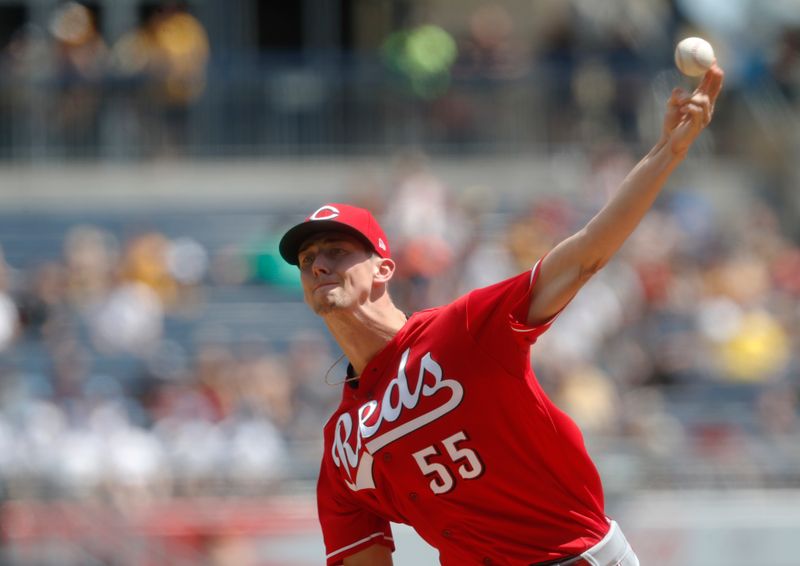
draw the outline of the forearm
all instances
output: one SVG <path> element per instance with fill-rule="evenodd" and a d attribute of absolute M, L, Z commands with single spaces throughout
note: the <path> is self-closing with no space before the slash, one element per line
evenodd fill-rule
<path fill-rule="evenodd" d="M 607 263 L 633 231 L 650 208 L 672 172 L 682 162 L 683 156 L 674 154 L 666 140 L 656 145 L 633 169 L 610 200 L 583 229 L 559 244 L 544 258 L 536 291 L 532 297 L 527 320 L 531 324 L 537 324 L 549 319 L 563 308 L 588 279 Z"/>
<path fill-rule="evenodd" d="M 580 263 L 587 268 L 595 270 L 605 264 L 618 250 L 635 229 L 652 206 L 670 175 L 683 160 L 685 154 L 674 154 L 668 142 L 668 138 L 664 138 L 635 166 L 609 201 L 594 217 L 577 236 L 581 241 L 578 247 L 582 257 Z"/>
<path fill-rule="evenodd" d="M 536 292 L 532 294 L 528 317 L 529 324 L 536 324 L 547 320 L 562 309 L 589 278 L 609 261 L 635 229 L 651 207 L 672 172 L 683 160 L 691 144 L 710 121 L 714 103 L 720 91 L 724 73 L 714 65 L 706 74 L 700 86 L 690 95 L 676 88 L 667 103 L 662 138 L 646 156 L 635 166 L 609 201 L 583 229 L 557 245 L 544 259 L 541 266 Z"/>

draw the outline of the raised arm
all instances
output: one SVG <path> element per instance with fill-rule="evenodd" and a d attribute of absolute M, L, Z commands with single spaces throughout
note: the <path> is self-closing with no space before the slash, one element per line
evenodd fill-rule
<path fill-rule="evenodd" d="M 691 145 L 700 133 L 710 122 L 717 97 L 721 89 L 724 72 L 715 64 L 706 74 L 694 93 L 687 93 L 678 88 L 674 90 L 667 104 L 662 136 L 650 152 L 635 166 L 609 201 L 581 230 L 555 246 L 543 260 L 528 314 L 528 324 L 535 325 L 550 319 L 568 303 L 589 278 L 607 263 L 633 231 L 650 208 L 669 176 L 685 157 Z"/>
<path fill-rule="evenodd" d="M 393 566 L 392 555 L 391 551 L 388 547 L 376 544 L 343 559 L 343 566 Z"/>

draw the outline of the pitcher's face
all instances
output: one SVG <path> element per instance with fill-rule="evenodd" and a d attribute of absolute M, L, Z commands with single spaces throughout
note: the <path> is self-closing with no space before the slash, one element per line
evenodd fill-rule
<path fill-rule="evenodd" d="M 377 257 L 358 238 L 338 232 L 322 232 L 309 239 L 301 246 L 298 259 L 305 301 L 316 314 L 324 315 L 339 309 L 348 310 L 366 302 L 369 298 L 372 291 Z"/>

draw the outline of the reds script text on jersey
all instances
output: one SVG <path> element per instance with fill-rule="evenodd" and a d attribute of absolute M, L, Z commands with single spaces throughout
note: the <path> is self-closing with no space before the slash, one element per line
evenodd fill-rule
<path fill-rule="evenodd" d="M 341 564 L 344 558 L 377 542 L 394 549 L 389 522 L 408 523 L 439 552 L 442 566 L 473 564 L 523 565 L 581 553 L 601 540 L 608 530 L 600 478 L 587 453 L 578 427 L 545 396 L 530 367 L 529 347 L 550 323 L 532 328 L 524 324 L 539 264 L 531 271 L 468 294 L 450 304 L 416 313 L 362 372 L 357 389 L 345 385 L 340 406 L 325 426 L 324 453 L 318 487 L 318 506 L 329 565 Z"/>

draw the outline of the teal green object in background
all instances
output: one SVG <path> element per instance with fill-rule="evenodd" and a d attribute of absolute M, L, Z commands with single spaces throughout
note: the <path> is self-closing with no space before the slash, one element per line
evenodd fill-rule
<path fill-rule="evenodd" d="M 270 236 L 265 239 L 254 243 L 246 254 L 251 280 L 294 291 L 301 292 L 299 273 L 297 267 L 286 263 L 280 255 L 278 250 L 279 236 Z"/>

